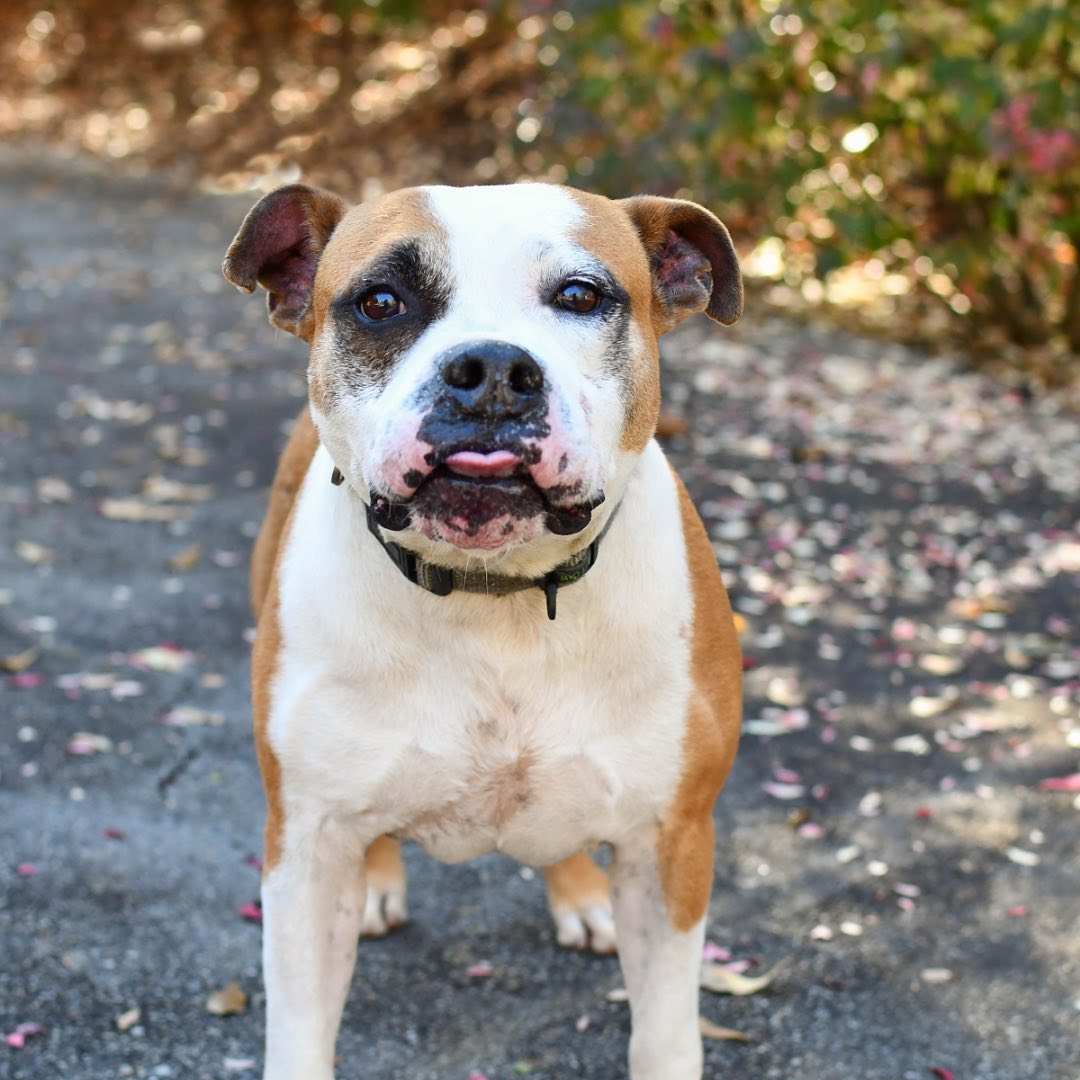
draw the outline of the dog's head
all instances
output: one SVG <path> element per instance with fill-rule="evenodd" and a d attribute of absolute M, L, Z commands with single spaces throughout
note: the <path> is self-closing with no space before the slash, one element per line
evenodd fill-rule
<path fill-rule="evenodd" d="M 379 520 L 428 557 L 453 563 L 464 554 L 505 554 L 536 546 L 554 555 L 567 546 L 553 540 L 597 531 L 592 511 L 608 498 L 608 512 L 654 431 L 659 409 L 658 337 L 698 310 L 725 324 L 741 315 L 742 285 L 733 246 L 724 224 L 696 203 L 645 196 L 617 201 L 550 184 L 407 189 L 355 208 L 334 193 L 297 185 L 271 192 L 250 211 L 227 254 L 224 276 L 249 292 L 259 283 L 268 290 L 269 321 L 310 343 L 309 385 L 312 410 L 322 441 L 350 486 L 371 500 Z"/>

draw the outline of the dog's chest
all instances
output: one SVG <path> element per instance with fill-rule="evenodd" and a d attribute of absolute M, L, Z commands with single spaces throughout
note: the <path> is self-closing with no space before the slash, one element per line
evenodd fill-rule
<path fill-rule="evenodd" d="M 397 640 L 392 627 L 382 629 L 378 664 L 370 658 L 363 679 L 349 674 L 356 665 L 340 663 L 349 653 L 342 641 L 321 673 L 308 659 L 296 666 L 308 675 L 296 683 L 296 706 L 276 737 L 287 781 L 315 795 L 366 834 L 388 833 L 417 841 L 438 859 L 456 861 L 498 850 L 530 863 L 545 864 L 600 842 L 614 840 L 621 831 L 659 814 L 678 782 L 687 687 L 680 641 L 650 642 L 645 631 L 564 642 L 560 649 L 528 648 L 495 634 L 413 627 Z"/>
<path fill-rule="evenodd" d="M 625 781 L 606 759 L 602 735 L 573 737 L 566 712 L 544 714 L 488 692 L 471 699 L 461 693 L 460 709 L 451 707 L 445 715 L 447 726 L 443 732 L 419 732 L 386 756 L 386 764 L 367 802 L 375 816 L 391 818 L 397 835 L 417 841 L 435 856 L 451 862 L 495 850 L 501 850 L 530 862 L 545 863 L 562 857 L 567 851 L 597 843 L 605 837 L 611 815 L 619 805 Z"/>

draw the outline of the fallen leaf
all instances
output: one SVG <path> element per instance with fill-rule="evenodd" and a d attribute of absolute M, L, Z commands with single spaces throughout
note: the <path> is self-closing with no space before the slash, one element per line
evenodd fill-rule
<path fill-rule="evenodd" d="M 202 544 L 196 543 L 187 548 L 168 559 L 167 568 L 175 572 L 186 572 L 194 569 L 202 557 L 203 549 Z"/>
<path fill-rule="evenodd" d="M 204 726 L 221 726 L 224 721 L 224 715 L 219 712 L 214 712 L 187 705 L 182 705 L 176 707 L 165 714 L 161 722 L 167 726 L 181 727 Z"/>
<path fill-rule="evenodd" d="M 1080 791 L 1080 772 L 1068 775 L 1040 780 L 1037 786 L 1041 790 L 1076 793 Z"/>
<path fill-rule="evenodd" d="M 44 676 L 40 673 L 30 672 L 21 672 L 10 676 L 7 681 L 7 684 L 14 689 L 32 689 L 42 684 L 44 680 Z"/>
<path fill-rule="evenodd" d="M 115 1023 L 117 1030 L 121 1032 L 126 1032 L 136 1025 L 141 1018 L 141 1009 L 136 1006 L 124 1012 L 116 1018 Z"/>
<path fill-rule="evenodd" d="M 732 955 L 729 949 L 721 946 L 710 940 L 706 940 L 703 949 L 702 959 L 707 962 L 712 961 L 729 961 Z"/>
<path fill-rule="evenodd" d="M 1040 863 L 1040 857 L 1038 853 L 1016 847 L 1017 846 L 1009 846 L 1006 851 L 1007 858 L 1014 863 L 1026 867 L 1034 867 Z"/>
<path fill-rule="evenodd" d="M 962 658 L 941 654 L 924 654 L 919 659 L 919 666 L 930 674 L 938 676 L 946 676 L 956 674 L 964 665 Z"/>
<path fill-rule="evenodd" d="M 46 1034 L 46 1028 L 41 1024 L 34 1022 L 26 1022 L 18 1025 L 15 1030 L 5 1036 L 5 1041 L 10 1048 L 17 1049 L 23 1049 L 28 1039 Z"/>
<path fill-rule="evenodd" d="M 69 484 L 60 477 L 40 477 L 36 483 L 36 492 L 40 501 L 46 503 L 69 503 L 73 495 L 73 491 Z"/>
<path fill-rule="evenodd" d="M 23 671 L 34 663 L 40 655 L 40 651 L 32 647 L 22 652 L 0 657 L 0 669 L 7 672 L 18 673 Z"/>
<path fill-rule="evenodd" d="M 130 656 L 129 663 L 138 668 L 146 668 L 156 671 L 172 673 L 178 673 L 183 671 L 190 665 L 194 655 L 188 651 L 169 644 L 143 648 Z"/>
<path fill-rule="evenodd" d="M 216 1016 L 240 1015 L 246 1011 L 248 1000 L 247 994 L 235 980 L 226 986 L 211 993 L 206 1000 L 205 1007 L 206 1011 Z"/>
<path fill-rule="evenodd" d="M 54 554 L 51 550 L 40 544 L 32 541 L 22 540 L 16 543 L 14 547 L 15 554 L 31 565 L 46 565 L 52 562 L 54 558 Z"/>
<path fill-rule="evenodd" d="M 929 984 L 940 984 L 948 982 L 952 980 L 954 976 L 950 969 L 940 968 L 928 968 L 921 971 L 920 976 L 923 981 Z"/>
<path fill-rule="evenodd" d="M 740 1031 L 719 1026 L 704 1017 L 699 1017 L 699 1029 L 704 1038 L 721 1041 L 729 1041 L 748 1042 L 753 1041 L 752 1037 Z"/>
<path fill-rule="evenodd" d="M 136 523 L 166 523 L 187 519 L 191 513 L 186 507 L 152 504 L 136 497 L 128 498 L 106 498 L 99 504 L 99 511 L 106 519 Z"/>
<path fill-rule="evenodd" d="M 780 971 L 790 962 L 788 958 L 783 958 L 769 971 L 759 976 L 751 977 L 737 973 L 722 965 L 714 963 L 706 963 L 701 966 L 700 987 L 715 993 L 726 993 L 735 996 L 744 996 L 756 993 L 768 987 Z"/>
<path fill-rule="evenodd" d="M 806 789 L 804 785 L 795 783 L 785 783 L 774 781 L 767 781 L 761 785 L 764 791 L 776 799 L 786 801 L 800 798 L 806 794 Z"/>
<path fill-rule="evenodd" d="M 207 484 L 189 484 L 167 478 L 160 475 L 152 475 L 145 480 L 140 493 L 154 503 L 171 502 L 206 502 L 214 497 L 214 488 Z"/>
<path fill-rule="evenodd" d="M 261 907 L 255 903 L 249 903 L 240 906 L 238 909 L 238 914 L 247 921 L 259 924 L 263 923 L 263 915 Z"/>
<path fill-rule="evenodd" d="M 76 732 L 65 746 L 66 752 L 75 756 L 90 756 L 96 753 L 107 753 L 113 750 L 113 742 L 106 736 L 98 734 L 85 732 Z"/>

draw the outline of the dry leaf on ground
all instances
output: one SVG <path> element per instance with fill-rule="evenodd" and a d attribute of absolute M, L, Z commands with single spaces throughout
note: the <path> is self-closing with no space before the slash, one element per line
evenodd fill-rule
<path fill-rule="evenodd" d="M 751 977 L 734 972 L 720 964 L 706 963 L 701 966 L 700 987 L 715 993 L 726 993 L 735 996 L 744 996 L 756 993 L 768 987 L 777 975 L 790 961 L 787 957 L 777 963 L 771 970 L 759 976 Z"/>
<path fill-rule="evenodd" d="M 742 1032 L 717 1025 L 704 1017 L 699 1017 L 699 1027 L 703 1038 L 721 1041 L 730 1041 L 747 1042 L 754 1041 L 752 1037 Z"/>
<path fill-rule="evenodd" d="M 115 1021 L 116 1029 L 122 1033 L 126 1032 L 136 1025 L 141 1018 L 141 1009 L 136 1006 L 126 1011 L 118 1016 Z"/>
<path fill-rule="evenodd" d="M 246 1011 L 248 1001 L 247 994 L 235 980 L 223 988 L 217 990 L 210 994 L 206 1001 L 205 1006 L 206 1011 L 217 1016 L 239 1015 Z"/>

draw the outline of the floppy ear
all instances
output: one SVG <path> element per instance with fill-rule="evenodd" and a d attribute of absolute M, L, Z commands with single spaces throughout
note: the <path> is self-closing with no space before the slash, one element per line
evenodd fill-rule
<path fill-rule="evenodd" d="M 667 330 L 694 312 L 703 311 L 715 321 L 730 325 L 741 316 L 743 305 L 742 280 L 731 238 L 724 224 L 706 209 L 692 202 L 651 196 L 637 196 L 619 202 L 631 219 L 647 252 L 653 277 L 654 290 Z"/>
<path fill-rule="evenodd" d="M 309 341 L 312 329 L 304 317 L 309 309 L 318 261 L 332 233 L 349 206 L 340 196 L 324 190 L 303 185 L 290 185 L 278 189 L 263 197 L 247 215 L 228 250 L 222 268 L 225 278 L 245 291 L 252 292 L 258 283 L 268 290 L 268 314 L 271 323 Z"/>

